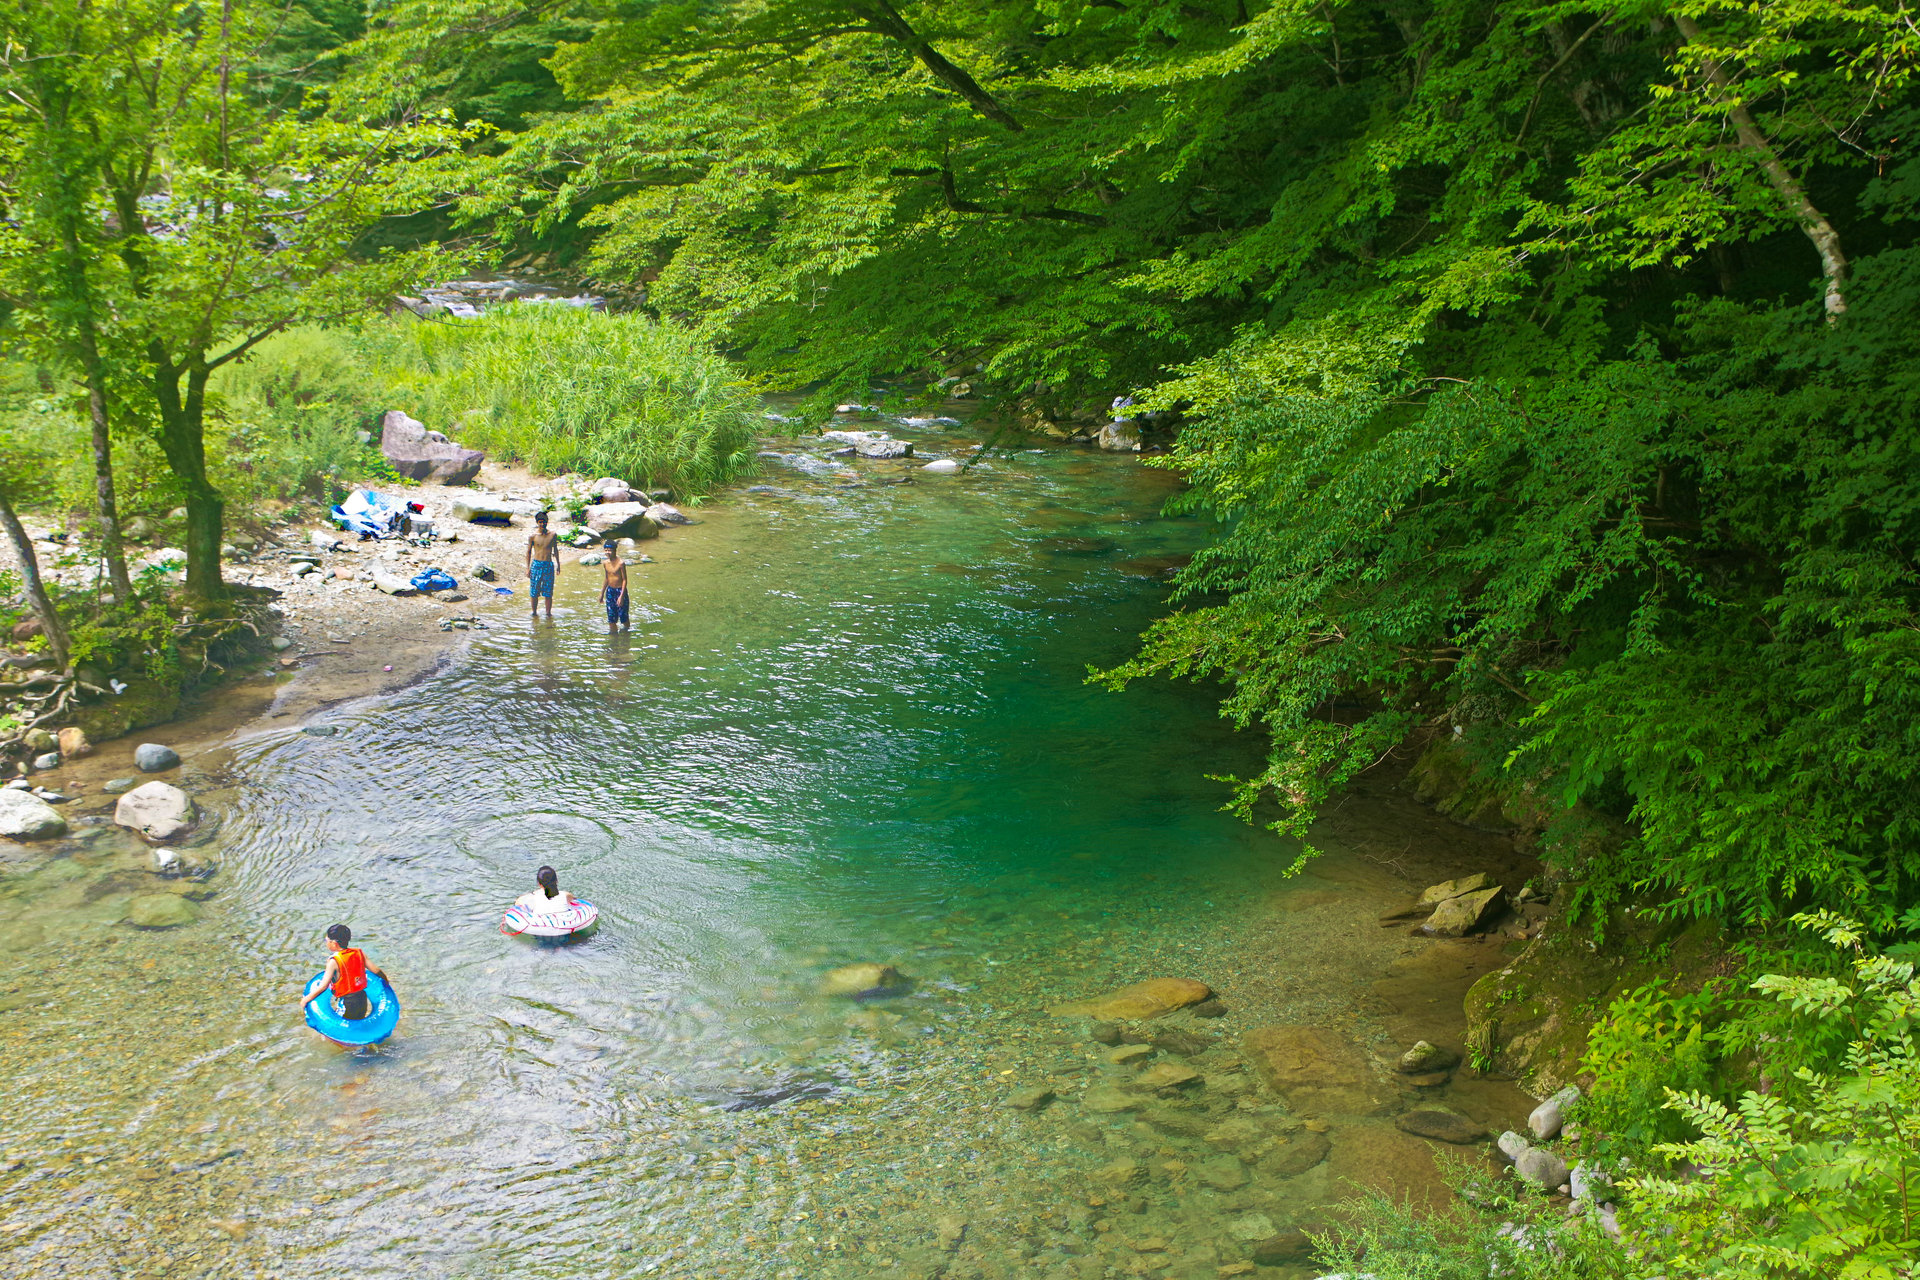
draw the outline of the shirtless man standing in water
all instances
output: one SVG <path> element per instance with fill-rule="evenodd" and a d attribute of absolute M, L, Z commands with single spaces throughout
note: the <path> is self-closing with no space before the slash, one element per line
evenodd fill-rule
<path fill-rule="evenodd" d="M 603 601 L 607 615 L 609 635 L 614 635 L 617 623 L 620 630 L 628 630 L 629 624 L 627 566 L 619 557 L 617 540 L 607 540 L 604 545 L 606 556 L 604 563 Z"/>
<path fill-rule="evenodd" d="M 554 583 L 557 569 L 556 535 L 548 530 L 548 515 L 544 510 L 535 515 L 537 529 L 528 538 L 527 560 L 528 586 L 533 618 L 539 617 L 539 601 L 543 595 L 547 602 L 547 620 L 552 621 Z"/>

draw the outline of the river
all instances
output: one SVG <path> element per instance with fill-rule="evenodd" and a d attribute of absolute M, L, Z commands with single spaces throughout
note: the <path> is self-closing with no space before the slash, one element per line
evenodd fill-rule
<path fill-rule="evenodd" d="M 1307 875 L 1285 879 L 1292 848 L 1221 810 L 1228 788 L 1208 776 L 1254 769 L 1261 744 L 1219 718 L 1214 689 L 1156 681 L 1116 694 L 1085 683 L 1087 667 L 1120 660 L 1166 601 L 1165 569 L 1204 541 L 1201 521 L 1161 514 L 1172 480 L 1131 460 L 1053 448 L 997 455 L 966 477 L 927 477 L 900 466 L 784 468 L 645 548 L 656 563 L 634 566 L 632 635 L 606 636 L 586 572 L 564 572 L 554 626 L 503 613 L 451 667 L 400 693 L 314 717 L 334 735 L 256 728 L 190 760 L 181 777 L 210 815 L 193 852 L 218 864 L 194 923 L 161 932 L 122 924 L 129 900 L 157 884 L 130 835 L 95 825 L 49 862 L 6 865 L 0 888 L 0 1079 L 8 1109 L 0 1177 L 0 1270 L 40 1276 L 974 1277 L 1215 1276 L 1271 1232 L 1308 1220 L 1381 1161 L 1417 1162 L 1383 1118 L 1335 1125 L 1332 1159 L 1277 1179 L 1209 1133 L 1233 1115 L 1307 1132 L 1242 1071 L 1233 1038 L 1266 1022 L 1330 1024 L 1386 1055 L 1418 1030 L 1457 1022 L 1457 992 L 1495 948 L 1432 949 L 1370 919 L 1428 863 L 1451 867 L 1483 847 L 1434 834 L 1410 802 L 1363 795 Z M 1133 1071 L 1048 1006 L 1152 976 L 1198 977 L 1221 993 L 1226 1018 L 1180 1018 L 1213 1099 L 1099 1115 L 1076 1099 Z M 350 1056 L 308 1033 L 294 1004 L 338 918 L 393 976 L 406 1013 L 382 1051 Z M 597 936 L 564 948 L 501 937 L 495 923 L 541 862 L 604 913 Z M 902 997 L 859 1003 L 818 993 L 827 969 L 867 959 L 897 965 L 913 984 Z M 1451 1105 L 1498 1124 L 1515 1099 L 1457 1079 Z M 1013 1090 L 1039 1085 L 1061 1096 L 1038 1113 L 1000 1105 Z"/>

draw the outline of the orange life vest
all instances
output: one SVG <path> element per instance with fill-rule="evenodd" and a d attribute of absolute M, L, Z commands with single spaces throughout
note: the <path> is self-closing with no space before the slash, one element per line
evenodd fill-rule
<path fill-rule="evenodd" d="M 337 966 L 337 976 L 331 990 L 335 996 L 343 997 L 363 991 L 367 986 L 365 958 L 363 952 L 356 948 L 341 948 L 334 956 Z"/>

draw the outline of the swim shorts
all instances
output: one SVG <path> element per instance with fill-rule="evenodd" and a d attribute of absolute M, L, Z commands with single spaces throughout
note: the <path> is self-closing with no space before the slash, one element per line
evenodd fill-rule
<path fill-rule="evenodd" d="M 628 625 L 629 610 L 627 593 L 620 588 L 607 586 L 603 591 L 603 600 L 609 625 Z"/>
<path fill-rule="evenodd" d="M 369 1016 L 370 1009 L 367 995 L 365 990 L 338 997 L 342 1017 L 347 1020 L 360 1020 Z"/>
<path fill-rule="evenodd" d="M 544 596 L 550 600 L 553 596 L 555 569 L 554 563 L 549 560 L 533 560 L 529 569 L 529 594 L 533 598 Z"/>

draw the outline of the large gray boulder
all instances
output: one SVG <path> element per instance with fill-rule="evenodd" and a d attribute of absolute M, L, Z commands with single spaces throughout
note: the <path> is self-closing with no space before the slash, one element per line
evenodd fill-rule
<path fill-rule="evenodd" d="M 1139 452 L 1142 448 L 1142 442 L 1136 424 L 1131 420 L 1118 420 L 1107 424 L 1101 428 L 1096 437 L 1096 442 L 1101 450 L 1116 452 Z"/>
<path fill-rule="evenodd" d="M 388 461 L 401 476 L 418 481 L 432 480 L 447 485 L 470 484 L 478 474 L 485 455 L 480 451 L 460 446 L 400 410 L 386 412 L 382 420 L 381 449 Z"/>
<path fill-rule="evenodd" d="M 159 781 L 150 781 L 120 797 L 116 805 L 114 817 L 115 824 L 133 829 L 154 843 L 164 842 L 188 830 L 199 815 L 191 797 L 181 789 Z"/>
<path fill-rule="evenodd" d="M 516 511 L 504 501 L 483 496 L 457 498 L 452 504 L 451 513 L 455 518 L 470 522 L 482 522 L 511 523 Z"/>
<path fill-rule="evenodd" d="M 637 502 L 605 503 L 589 507 L 586 514 L 587 527 L 596 534 L 643 539 L 658 536 L 660 525 L 647 516 L 648 504 Z"/>
<path fill-rule="evenodd" d="M 857 456 L 876 459 L 890 459 L 911 456 L 914 448 L 910 442 L 893 439 L 884 432 L 862 431 L 827 431 L 822 433 L 823 439 L 849 446 Z"/>
<path fill-rule="evenodd" d="M 692 524 L 692 520 L 677 508 L 665 502 L 657 502 L 647 507 L 644 513 L 647 519 L 660 526 Z"/>
<path fill-rule="evenodd" d="M 1502 888 L 1496 885 L 1488 888 L 1454 897 L 1439 903 L 1421 931 L 1431 936 L 1459 937 L 1475 932 L 1499 909 Z"/>
<path fill-rule="evenodd" d="M 139 771 L 148 773 L 163 771 L 176 767 L 180 762 L 180 758 L 174 750 L 161 744 L 145 743 L 137 747 L 134 754 L 134 762 Z"/>
<path fill-rule="evenodd" d="M 42 800 L 23 790 L 0 790 L 0 836 L 21 841 L 57 837 L 66 834 L 68 827 L 63 817 L 53 808 Z"/>

